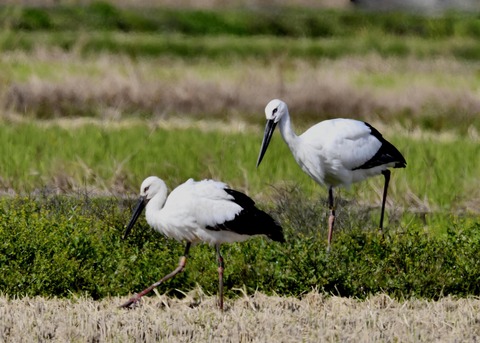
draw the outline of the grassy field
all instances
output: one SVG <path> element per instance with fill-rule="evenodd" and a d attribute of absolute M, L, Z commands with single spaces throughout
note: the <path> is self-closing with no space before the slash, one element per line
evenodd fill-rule
<path fill-rule="evenodd" d="M 93 195 L 135 196 L 141 180 L 148 175 L 160 175 L 172 187 L 195 175 L 195 179 L 212 178 L 226 180 L 234 187 L 241 189 L 267 203 L 275 188 L 287 184 L 297 184 L 309 198 L 318 199 L 326 196 L 326 190 L 309 179 L 298 167 L 280 136 L 274 139 L 272 149 L 268 152 L 265 165 L 256 170 L 255 164 L 262 135 L 262 127 L 244 127 L 236 123 L 216 123 L 216 129 L 210 125 L 215 122 L 198 123 L 186 128 L 181 128 L 182 122 L 160 122 L 149 125 L 138 121 L 128 121 L 119 125 L 115 123 L 66 124 L 63 128 L 58 123 L 51 125 L 21 123 L 0 127 L 0 170 L 4 192 L 27 193 L 44 188 L 54 192 L 61 193 L 83 190 Z M 391 204 L 405 212 L 426 212 L 434 214 L 467 212 L 478 213 L 479 209 L 477 188 L 480 163 L 478 156 L 478 140 L 453 134 L 444 138 L 426 135 L 417 137 L 415 133 L 394 131 L 379 124 L 389 139 L 400 148 L 409 162 L 408 169 L 395 171 L 390 196 Z M 378 203 L 382 182 L 380 177 L 351 187 L 343 193 L 346 198 L 355 198 L 358 204 Z M 465 158 L 469 164 L 462 163 Z"/>
<path fill-rule="evenodd" d="M 372 341 L 478 341 L 480 221 L 480 97 L 480 30 L 477 13 L 448 13 L 431 17 L 415 14 L 292 8 L 231 8 L 227 9 L 129 8 L 89 2 L 86 6 L 0 7 L 0 193 L 0 341 L 110 341 L 272 341 Z M 158 289 L 162 297 L 150 297 L 135 311 L 120 311 L 115 306 L 174 266 L 183 247 L 152 232 L 143 219 L 129 240 L 120 239 L 142 179 L 151 174 L 161 176 L 171 188 L 191 177 L 220 179 L 247 193 L 284 225 L 288 244 L 280 245 L 261 239 L 225 246 L 227 311 L 222 314 L 215 310 L 216 270 L 213 251 L 209 246 L 194 247 L 187 272 Z M 370 122 L 398 147 L 408 161 L 407 169 L 394 170 L 389 194 L 386 237 L 382 239 L 376 230 L 382 186 L 381 177 L 338 191 L 338 229 L 330 256 L 325 253 L 326 190 L 313 182 L 300 169 L 277 133 L 260 169 L 254 168 L 264 128 L 264 105 L 275 96 L 287 101 L 298 134 L 320 119 L 350 117 Z"/>

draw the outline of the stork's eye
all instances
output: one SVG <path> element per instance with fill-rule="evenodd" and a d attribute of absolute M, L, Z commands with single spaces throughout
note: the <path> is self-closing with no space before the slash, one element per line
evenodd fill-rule
<path fill-rule="evenodd" d="M 144 188 L 144 193 L 146 193 L 149 189 L 150 186 L 148 186 Z"/>
<path fill-rule="evenodd" d="M 277 113 L 276 112 L 278 111 L 278 108 L 275 108 L 272 112 L 273 115 Z"/>

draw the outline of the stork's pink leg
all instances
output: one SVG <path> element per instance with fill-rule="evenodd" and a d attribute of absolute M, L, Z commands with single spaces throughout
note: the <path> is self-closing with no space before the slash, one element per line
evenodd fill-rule
<path fill-rule="evenodd" d="M 334 225 L 335 221 L 335 211 L 334 204 L 333 191 L 333 187 L 329 187 L 329 195 L 328 200 L 329 204 L 330 214 L 328 222 L 329 225 L 328 238 L 327 252 L 329 252 L 332 238 Z"/>
<path fill-rule="evenodd" d="M 220 310 L 224 311 L 223 310 L 223 281 L 224 263 L 223 258 L 220 253 L 220 245 L 216 244 L 217 259 L 218 263 L 219 284 L 219 303 L 218 303 Z"/>
<path fill-rule="evenodd" d="M 136 294 L 132 297 L 126 302 L 118 307 L 122 308 L 126 308 L 131 306 L 139 301 L 141 297 L 142 297 L 164 282 L 173 277 L 177 274 L 184 270 L 186 263 L 188 254 L 191 244 L 192 243 L 188 242 L 185 249 L 184 255 L 180 259 L 178 267 L 173 271 L 161 279 L 142 291 L 140 293 Z"/>
<path fill-rule="evenodd" d="M 387 169 L 382 172 L 383 176 L 384 174 L 385 181 L 383 195 L 381 212 L 380 223 L 379 228 L 383 235 L 383 224 L 385 208 L 386 201 L 388 188 L 390 178 L 390 174 L 391 174 L 390 170 Z"/>

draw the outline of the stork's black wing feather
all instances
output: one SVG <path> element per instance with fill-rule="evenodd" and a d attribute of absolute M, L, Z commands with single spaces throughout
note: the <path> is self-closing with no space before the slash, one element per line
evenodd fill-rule
<path fill-rule="evenodd" d="M 398 149 L 385 139 L 379 131 L 369 124 L 365 123 L 371 130 L 371 134 L 376 138 L 382 143 L 379 149 L 373 157 L 360 166 L 353 169 L 353 170 L 360 169 L 369 169 L 378 166 L 390 163 L 395 163 L 394 168 L 406 168 L 406 161 L 402 154 L 398 150 Z"/>
<path fill-rule="evenodd" d="M 265 235 L 275 241 L 284 242 L 283 229 L 270 215 L 256 207 L 254 201 L 246 195 L 238 191 L 226 188 L 225 191 L 234 198 L 231 200 L 243 208 L 235 217 L 233 220 L 218 224 L 214 227 L 206 227 L 210 230 L 220 231 L 224 230 L 246 235 Z"/>

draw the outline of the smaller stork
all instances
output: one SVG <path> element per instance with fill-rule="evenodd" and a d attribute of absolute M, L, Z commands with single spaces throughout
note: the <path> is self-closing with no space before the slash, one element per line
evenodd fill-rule
<path fill-rule="evenodd" d="M 203 242 L 215 245 L 217 255 L 219 279 L 219 308 L 223 311 L 223 279 L 224 263 L 220 251 L 220 244 L 228 242 L 242 242 L 255 235 L 265 235 L 274 241 L 285 242 L 282 227 L 269 215 L 255 206 L 255 202 L 245 194 L 227 187 L 225 183 L 212 180 L 195 181 L 191 178 L 173 190 L 167 198 L 167 187 L 164 181 L 155 176 L 150 176 L 142 182 L 140 190 L 140 197 L 131 219 L 127 226 L 124 238 L 128 235 L 142 211 L 146 206 L 146 219 L 149 225 L 166 236 L 177 240 L 186 242 L 185 250 L 176 269 L 141 292 L 135 295 L 120 307 L 129 307 L 137 302 L 143 296 L 167 280 L 184 270 L 191 245 L 196 243 Z"/>

